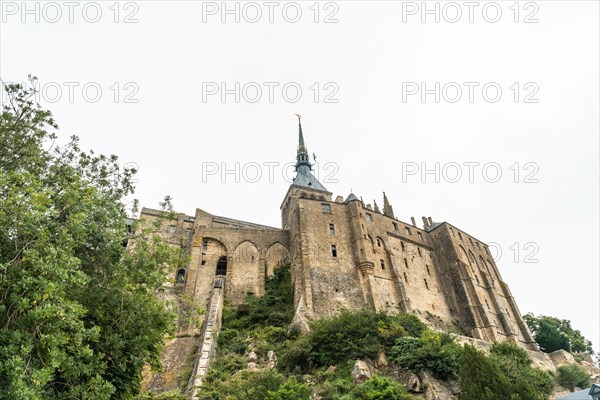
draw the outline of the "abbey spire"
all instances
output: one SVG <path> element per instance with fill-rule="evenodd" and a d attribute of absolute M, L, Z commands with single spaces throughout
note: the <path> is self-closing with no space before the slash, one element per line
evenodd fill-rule
<path fill-rule="evenodd" d="M 326 188 L 316 179 L 311 172 L 312 168 L 312 164 L 310 162 L 308 151 L 304 139 L 301 122 L 301 116 L 297 114 L 299 126 L 299 135 L 295 169 L 297 173 L 293 181 L 292 185 L 301 186 L 321 191 L 328 192 Z"/>
<path fill-rule="evenodd" d="M 307 166 L 309 171 L 313 168 L 309 158 L 308 151 L 305 145 L 302 129 L 301 120 L 301 116 L 298 114 L 295 115 L 298 117 L 299 129 L 299 141 L 297 149 L 297 156 L 296 171 L 298 171 L 300 166 Z"/>

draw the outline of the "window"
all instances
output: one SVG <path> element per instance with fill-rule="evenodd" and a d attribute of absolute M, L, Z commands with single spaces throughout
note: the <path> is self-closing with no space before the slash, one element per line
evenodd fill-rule
<path fill-rule="evenodd" d="M 381 247 L 381 241 L 378 237 L 376 240 L 378 248 L 379 247 Z"/>
<path fill-rule="evenodd" d="M 380 265 L 382 270 L 385 270 L 385 264 L 383 259 L 380 259 Z"/>
<path fill-rule="evenodd" d="M 172 225 L 170 226 L 169 226 L 168 230 L 169 234 L 174 235 L 176 230 L 176 226 Z"/>
<path fill-rule="evenodd" d="M 201 265 L 206 265 L 206 260 L 202 260 L 201 263 Z"/>
<path fill-rule="evenodd" d="M 208 244 L 208 240 L 206 239 L 204 239 L 202 243 L 202 251 L 205 253 L 207 250 Z"/>
<path fill-rule="evenodd" d="M 427 264 L 426 267 L 427 273 L 429 276 L 430 274 L 431 276 L 429 267 Z"/>
<path fill-rule="evenodd" d="M 421 256 L 422 258 L 422 254 L 421 249 L 420 247 L 417 247 L 418 253 L 420 258 Z"/>
<path fill-rule="evenodd" d="M 407 275 L 404 271 L 403 275 L 406 283 L 408 283 Z"/>
<path fill-rule="evenodd" d="M 424 279 L 424 282 L 426 289 L 429 289 L 428 283 L 426 279 Z"/>
<path fill-rule="evenodd" d="M 461 240 L 463 240 L 462 236 L 460 232 L 458 232 L 458 235 Z"/>
<path fill-rule="evenodd" d="M 185 281 L 185 271 L 184 269 L 180 269 L 177 273 L 176 279 L 176 283 L 179 284 L 183 284 Z"/>
<path fill-rule="evenodd" d="M 476 241 L 476 244 L 479 250 L 481 248 L 480 245 L 480 243 Z"/>
<path fill-rule="evenodd" d="M 472 246 L 473 244 L 473 242 L 471 238 L 469 236 L 469 241 Z"/>
<path fill-rule="evenodd" d="M 417 232 L 418 237 L 421 241 L 423 239 L 422 236 L 421 232 Z"/>
<path fill-rule="evenodd" d="M 329 224 L 329 231 L 330 235 L 334 235 L 335 233 L 335 229 L 334 224 Z"/>
<path fill-rule="evenodd" d="M 192 229 L 191 228 L 187 228 L 186 231 L 186 236 L 189 237 L 190 237 L 192 233 Z"/>
<path fill-rule="evenodd" d="M 408 268 L 408 263 L 406 258 L 403 259 L 405 267 L 408 269 L 409 267 Z"/>
<path fill-rule="evenodd" d="M 332 257 L 337 257 L 337 249 L 336 245 L 331 245 Z"/>
<path fill-rule="evenodd" d="M 372 221 L 372 215 L 368 213 L 364 214 L 366 215 L 366 219 L 369 221 Z"/>
<path fill-rule="evenodd" d="M 405 226 L 405 230 L 406 234 L 410 236 L 411 235 L 411 231 L 410 228 L 406 227 Z"/>
<path fill-rule="evenodd" d="M 402 251 L 405 251 L 405 246 L 404 242 L 401 242 L 401 247 Z"/>
<path fill-rule="evenodd" d="M 398 230 L 398 226 L 396 222 L 392 222 L 393 229 L 397 231 Z"/>
<path fill-rule="evenodd" d="M 321 204 L 323 213 L 331 213 L 331 208 L 330 204 L 324 203 Z"/>

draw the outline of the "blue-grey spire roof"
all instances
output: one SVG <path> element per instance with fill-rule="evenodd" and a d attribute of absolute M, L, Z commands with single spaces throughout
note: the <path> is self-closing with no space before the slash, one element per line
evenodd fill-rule
<path fill-rule="evenodd" d="M 344 202 L 344 203 L 348 203 L 352 201 L 361 201 L 353 194 L 355 193 L 350 193 Z"/>
<path fill-rule="evenodd" d="M 301 123 L 300 120 L 300 115 L 296 114 L 298 116 L 299 126 L 299 142 L 297 150 L 297 162 L 295 166 L 297 174 L 293 181 L 293 185 L 302 186 L 327 192 L 329 191 L 311 174 L 312 165 L 309 160 L 309 157 L 307 147 L 305 146 Z"/>

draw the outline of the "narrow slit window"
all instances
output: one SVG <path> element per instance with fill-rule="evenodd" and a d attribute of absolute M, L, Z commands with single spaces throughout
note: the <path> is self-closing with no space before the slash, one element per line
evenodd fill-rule
<path fill-rule="evenodd" d="M 385 263 L 383 259 L 380 259 L 380 265 L 382 270 L 385 270 Z"/>
<path fill-rule="evenodd" d="M 405 258 L 403 259 L 404 263 L 404 264 L 407 269 L 409 268 L 407 259 Z"/>
<path fill-rule="evenodd" d="M 393 229 L 397 231 L 398 230 L 398 226 L 396 222 L 392 222 Z"/>
<path fill-rule="evenodd" d="M 421 248 L 419 247 L 417 247 L 419 257 L 423 257 L 422 256 Z"/>
<path fill-rule="evenodd" d="M 411 231 L 410 228 L 406 227 L 405 226 L 405 230 L 406 234 L 410 236 L 411 235 Z"/>
<path fill-rule="evenodd" d="M 421 241 L 423 239 L 422 236 L 421 232 L 417 232 L 418 237 Z"/>
<path fill-rule="evenodd" d="M 426 279 L 424 279 L 424 282 L 426 289 L 429 289 L 428 283 Z"/>
<path fill-rule="evenodd" d="M 376 240 L 378 248 L 379 247 L 381 247 L 381 241 L 378 237 Z"/>
<path fill-rule="evenodd" d="M 329 224 L 329 231 L 330 235 L 334 235 L 335 233 L 335 229 L 334 224 Z"/>
<path fill-rule="evenodd" d="M 401 247 L 402 251 L 405 251 L 405 246 L 404 242 L 401 242 Z"/>
<path fill-rule="evenodd" d="M 403 275 L 406 283 L 408 283 L 407 275 L 404 271 Z"/>
<path fill-rule="evenodd" d="M 337 249 L 336 245 L 331 245 L 332 258 L 333 257 L 337 257 Z"/>

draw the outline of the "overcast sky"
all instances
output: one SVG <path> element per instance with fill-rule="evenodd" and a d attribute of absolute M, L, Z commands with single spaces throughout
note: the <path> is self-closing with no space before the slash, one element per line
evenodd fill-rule
<path fill-rule="evenodd" d="M 421 2 L 371 1 L 236 3 L 185 1 L 85 2 L 63 3 L 1 1 L 0 75 L 5 82 L 24 81 L 29 72 L 40 78 L 42 104 L 52 110 L 58 122 L 62 142 L 72 134 L 80 136 L 82 147 L 116 155 L 139 168 L 136 197 L 147 207 L 156 207 L 166 193 L 172 196 L 177 210 L 193 216 L 197 207 L 214 214 L 280 227 L 280 206 L 290 182 L 297 141 L 297 113 L 301 114 L 308 151 L 316 154 L 319 180 L 335 195 L 347 196 L 351 189 L 369 203 L 375 198 L 381 208 L 384 190 L 401 221 L 430 216 L 436 221 L 447 221 L 498 250 L 496 260 L 522 311 L 568 318 L 600 351 L 599 306 L 599 3 L 595 1 L 566 1 L 445 3 L 429 2 L 425 11 Z"/>

